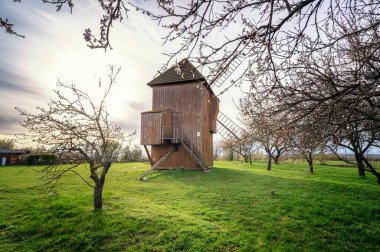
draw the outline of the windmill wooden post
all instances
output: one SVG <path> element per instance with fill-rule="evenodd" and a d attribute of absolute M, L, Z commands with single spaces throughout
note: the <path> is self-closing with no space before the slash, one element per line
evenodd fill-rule
<path fill-rule="evenodd" d="M 213 134 L 216 133 L 216 122 L 219 110 L 219 101 L 204 77 L 186 58 L 155 78 L 147 84 L 153 89 L 152 104 L 152 110 L 141 113 L 141 143 L 146 151 L 152 165 L 151 169 L 141 176 L 141 180 L 147 180 L 145 176 L 155 169 L 200 169 L 207 172 L 213 165 Z M 151 153 L 148 152 L 147 144 L 151 146 Z"/>

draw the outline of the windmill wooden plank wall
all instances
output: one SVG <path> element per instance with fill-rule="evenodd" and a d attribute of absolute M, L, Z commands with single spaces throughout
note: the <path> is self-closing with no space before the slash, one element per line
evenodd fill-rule
<path fill-rule="evenodd" d="M 141 122 L 141 144 L 146 145 L 151 145 L 151 155 L 153 163 L 156 163 L 171 150 L 173 145 L 178 145 L 178 150 L 168 157 L 164 162 L 160 163 L 159 168 L 164 169 L 183 168 L 188 169 L 199 169 L 199 158 L 208 167 L 213 166 L 213 134 L 216 133 L 216 121 L 218 113 L 219 101 L 209 86 L 201 73 L 195 69 L 193 65 L 186 59 L 185 59 L 147 84 L 153 88 L 152 105 L 152 111 L 147 111 L 142 113 Z M 189 146 L 195 152 L 189 152 Z M 187 142 L 188 147 L 184 146 L 184 141 Z M 197 161 L 196 152 L 200 156 Z"/>

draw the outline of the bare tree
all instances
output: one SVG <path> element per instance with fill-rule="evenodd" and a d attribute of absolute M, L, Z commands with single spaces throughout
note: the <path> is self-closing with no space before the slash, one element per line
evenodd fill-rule
<path fill-rule="evenodd" d="M 380 134 L 379 129 L 373 127 L 370 131 L 367 129 L 372 127 L 369 125 L 364 125 L 361 121 L 356 123 L 352 123 L 345 128 L 340 127 L 334 132 L 329 135 L 330 143 L 329 148 L 339 159 L 357 166 L 359 176 L 365 176 L 366 171 L 376 176 L 380 186 L 380 174 L 373 166 L 366 157 L 366 153 L 368 153 L 371 148 L 379 148 L 380 140 Z M 340 155 L 338 151 L 338 147 L 345 148 L 349 150 L 354 154 L 356 162 L 352 162 L 346 159 Z"/>
<path fill-rule="evenodd" d="M 347 148 L 354 153 L 359 176 L 365 176 L 366 170 L 378 177 L 377 172 L 363 155 L 375 145 L 380 131 L 380 63 L 380 32 L 379 27 L 368 30 L 364 34 L 351 36 L 340 41 L 326 51 L 308 56 L 302 55 L 303 66 L 295 63 L 289 72 L 289 84 L 273 91 L 271 95 L 273 100 L 278 100 L 274 106 L 268 109 L 276 113 L 290 113 L 295 116 L 296 121 L 312 115 L 317 116 L 321 125 L 325 125 L 331 144 L 330 148 L 339 158 L 343 159 L 337 152 L 337 147 Z M 348 31 L 357 31 L 357 24 L 351 23 L 351 27 L 344 27 Z M 281 96 L 287 99 L 279 99 Z"/>
<path fill-rule="evenodd" d="M 15 147 L 15 141 L 12 139 L 10 139 L 0 138 L 0 149 L 14 149 Z"/>
<path fill-rule="evenodd" d="M 298 121 L 297 124 L 293 124 L 294 130 L 294 135 L 290 144 L 290 149 L 300 154 L 304 157 L 307 162 L 309 166 L 309 172 L 314 174 L 314 157 L 316 154 L 324 151 L 326 138 L 324 130 L 324 124 L 315 119 L 319 118 L 316 116 L 314 117 L 310 116 L 300 121 Z"/>
<path fill-rule="evenodd" d="M 43 171 L 45 175 L 41 185 L 54 187 L 60 178 L 68 173 L 73 173 L 79 176 L 88 185 L 94 190 L 94 209 L 102 209 L 103 205 L 102 200 L 102 194 L 106 176 L 112 164 L 117 158 L 125 136 L 121 128 L 110 122 L 108 113 L 106 107 L 106 100 L 118 74 L 120 69 L 115 71 L 111 66 L 111 72 L 108 77 L 109 83 L 99 104 L 97 105 L 88 94 L 80 90 L 73 85 L 67 85 L 60 82 L 57 83 L 58 89 L 54 91 L 56 98 L 52 100 L 48 103 L 46 108 L 37 107 L 38 112 L 32 113 L 17 107 L 16 109 L 25 119 L 21 124 L 28 132 L 21 136 L 26 139 L 32 139 L 35 143 L 44 145 L 60 159 L 66 155 L 72 156 L 81 158 L 78 160 L 71 160 L 72 165 L 63 165 L 55 164 L 45 167 Z M 88 163 L 92 183 L 75 170 L 78 165 L 84 162 Z M 74 152 L 81 154 L 79 156 L 69 154 Z"/>
<path fill-rule="evenodd" d="M 240 65 L 240 78 L 233 79 L 234 83 L 245 76 L 254 81 L 260 76 L 264 76 L 269 73 L 275 73 L 275 82 L 270 83 L 272 89 L 281 84 L 282 79 L 281 72 L 276 72 L 286 63 L 292 62 L 300 51 L 311 53 L 332 46 L 341 40 L 358 34 L 362 34 L 375 27 L 380 25 L 378 17 L 380 3 L 376 1 L 355 1 L 343 0 L 335 1 L 313 0 L 291 1 L 262 1 L 244 0 L 230 1 L 218 0 L 196 1 L 164 0 L 157 0 L 158 10 L 153 7 L 139 7 L 139 3 L 133 4 L 137 9 L 156 20 L 169 31 L 164 41 L 169 44 L 171 41 L 180 42 L 180 48 L 169 55 L 169 60 L 185 53 L 209 71 L 209 79 L 211 83 L 229 70 L 235 68 L 234 63 L 248 59 L 244 64 Z M 357 25 L 358 29 L 354 31 L 347 31 L 343 25 L 354 20 Z M 308 38 L 312 42 L 312 45 L 305 45 L 304 41 Z"/>
<path fill-rule="evenodd" d="M 134 144 L 132 149 L 131 150 L 131 160 L 134 161 L 142 161 L 143 157 L 143 153 L 142 151 L 141 146 L 142 145 Z"/>
<path fill-rule="evenodd" d="M 121 22 L 127 15 L 128 10 L 124 0 L 98 0 L 100 7 L 104 13 L 100 21 L 100 31 L 98 37 L 94 36 L 90 28 L 85 29 L 83 35 L 88 47 L 93 49 L 95 48 L 112 49 L 110 39 L 110 34 L 114 21 L 118 21 Z M 43 3 L 51 4 L 56 6 L 56 10 L 57 12 L 61 11 L 65 7 L 69 8 L 72 13 L 74 6 L 75 0 L 42 0 Z M 25 36 L 18 33 L 14 28 L 12 23 L 6 18 L 0 17 L 0 28 L 4 29 L 7 33 L 15 35 L 24 38 Z M 13 0 L 13 2 L 21 3 L 21 0 Z"/>
<path fill-rule="evenodd" d="M 293 133 L 293 129 L 285 127 L 287 123 L 280 118 L 268 117 L 260 113 L 257 107 L 252 108 L 253 104 L 250 104 L 248 100 L 244 100 L 242 99 L 240 103 L 240 110 L 243 118 L 242 121 L 244 122 L 246 130 L 250 136 L 253 142 L 258 142 L 267 154 L 268 158 L 267 170 L 271 170 L 272 164 L 272 159 L 277 165 L 279 162 L 279 158 L 286 150 L 289 146 Z"/>
<path fill-rule="evenodd" d="M 218 160 L 219 159 L 222 152 L 222 150 L 223 152 L 222 145 L 221 141 L 216 141 L 214 142 L 213 151 L 213 158 L 214 160 Z"/>
<path fill-rule="evenodd" d="M 268 75 L 269 84 L 261 83 L 261 92 L 258 88 L 250 97 L 258 103 L 268 103 L 264 100 L 272 100 L 272 104 L 265 108 L 275 114 L 292 114 L 295 120 L 299 120 L 313 113 L 326 120 L 331 124 L 345 128 L 347 124 L 359 121 L 371 121 L 380 126 L 380 62 L 380 50 L 379 46 L 380 40 L 380 28 L 368 30 L 363 36 L 353 36 L 343 39 L 333 46 L 323 51 L 308 55 L 304 53 L 299 55 L 296 61 L 288 65 L 284 77 L 282 85 L 268 92 L 270 84 L 275 81 L 275 75 Z"/>
<path fill-rule="evenodd" d="M 379 119 L 380 111 L 380 60 L 380 31 L 378 26 L 356 34 L 360 29 L 354 18 L 347 20 L 346 24 L 339 26 L 348 34 L 353 34 L 341 39 L 329 47 L 310 53 L 306 51 L 298 54 L 295 61 L 285 65 L 276 73 L 283 72 L 281 81 L 276 80 L 277 76 L 273 73 L 267 75 L 265 79 L 261 79 L 252 90 L 242 99 L 261 108 L 261 115 L 269 117 L 283 117 L 291 118 L 288 124 L 296 127 L 307 119 L 315 122 L 314 126 L 318 124 L 317 131 L 322 127 L 335 145 L 348 147 L 356 152 L 359 175 L 364 176 L 365 163 L 363 157 L 364 153 L 358 149 L 362 148 L 366 149 L 373 145 L 373 137 L 379 135 L 380 123 Z M 305 46 L 313 46 L 312 40 L 305 38 Z M 368 169 L 371 173 L 376 174 L 369 165 Z M 277 86 L 273 88 L 272 83 L 277 83 Z M 357 139 L 361 139 L 359 144 Z"/>
<path fill-rule="evenodd" d="M 229 150 L 241 157 L 243 158 L 244 162 L 252 164 L 252 154 L 254 150 L 254 141 L 253 141 L 249 138 L 243 137 L 243 139 L 238 139 L 231 137 L 227 139 L 225 139 L 221 142 L 225 149 Z"/>
<path fill-rule="evenodd" d="M 234 159 L 234 153 L 235 153 L 233 149 L 232 149 L 230 145 L 226 145 L 224 141 L 222 141 L 221 147 L 223 151 L 224 155 L 224 159 L 228 161 L 233 161 Z"/>
<path fill-rule="evenodd" d="M 136 135 L 134 133 L 133 135 L 129 135 L 126 139 L 123 149 L 121 150 L 120 161 L 124 162 L 128 162 L 133 161 L 132 156 L 132 142 L 135 138 Z"/>

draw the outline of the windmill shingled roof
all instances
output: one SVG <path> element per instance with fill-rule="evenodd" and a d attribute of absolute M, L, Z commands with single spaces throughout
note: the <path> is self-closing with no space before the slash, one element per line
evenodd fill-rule
<path fill-rule="evenodd" d="M 206 80 L 204 76 L 196 69 L 188 59 L 183 59 L 183 60 L 176 64 L 166 71 L 158 76 L 148 83 L 146 84 L 150 86 L 162 84 L 168 84 L 181 82 L 185 82 L 194 80 L 198 80 L 204 81 Z"/>

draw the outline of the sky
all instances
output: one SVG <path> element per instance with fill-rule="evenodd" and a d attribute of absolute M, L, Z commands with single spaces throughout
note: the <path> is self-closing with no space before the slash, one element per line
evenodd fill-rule
<path fill-rule="evenodd" d="M 111 32 L 111 40 L 112 50 L 94 49 L 88 48 L 83 38 L 84 29 L 90 28 L 96 36 L 99 26 L 99 21 L 102 13 L 97 1 L 85 0 L 77 1 L 71 14 L 69 9 L 63 9 L 57 13 L 55 5 L 45 4 L 38 0 L 18 3 L 11 1 L 0 1 L 0 17 L 9 19 L 17 32 L 26 37 L 20 38 L 0 30 L 0 137 L 13 138 L 15 134 L 23 132 L 23 128 L 19 124 L 22 119 L 14 108 L 17 106 L 32 112 L 36 106 L 43 106 L 48 103 L 53 94 L 58 78 L 62 83 L 73 84 L 95 97 L 102 94 L 99 88 L 99 79 L 106 83 L 109 66 L 121 67 L 121 71 L 109 95 L 107 105 L 112 120 L 126 131 L 138 131 L 137 143 L 139 138 L 141 112 L 151 109 L 151 102 L 152 90 L 147 84 L 168 59 L 163 55 L 174 49 L 176 44 L 163 45 L 163 38 L 166 33 L 156 22 L 138 13 L 130 11 L 127 18 L 120 23 L 116 22 Z M 237 113 L 233 100 L 237 101 L 241 94 L 237 90 L 233 90 L 220 97 L 220 110 L 236 121 Z M 213 92 L 219 93 L 217 89 Z"/>

